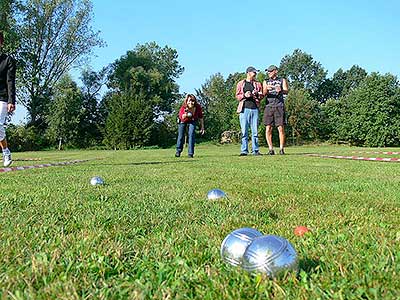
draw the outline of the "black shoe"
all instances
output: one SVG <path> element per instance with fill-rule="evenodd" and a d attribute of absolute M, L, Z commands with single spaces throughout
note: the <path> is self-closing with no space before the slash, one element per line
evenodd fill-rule
<path fill-rule="evenodd" d="M 239 157 L 240 156 L 247 156 L 247 153 L 240 153 Z"/>
<path fill-rule="evenodd" d="M 253 155 L 256 156 L 261 156 L 262 154 L 258 151 L 256 151 L 256 153 L 255 151 Z"/>
<path fill-rule="evenodd" d="M 193 154 L 188 154 L 189 159 L 190 158 L 193 158 Z"/>
<path fill-rule="evenodd" d="M 180 152 L 176 152 L 175 155 L 175 157 L 180 157 Z"/>
<path fill-rule="evenodd" d="M 274 150 L 269 150 L 268 155 L 275 155 L 275 154 Z"/>
<path fill-rule="evenodd" d="M 280 155 L 284 155 L 285 153 L 283 149 L 280 149 L 279 153 Z"/>

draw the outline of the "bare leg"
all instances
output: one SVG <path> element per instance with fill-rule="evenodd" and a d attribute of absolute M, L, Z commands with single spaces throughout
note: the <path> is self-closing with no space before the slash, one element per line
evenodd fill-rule
<path fill-rule="evenodd" d="M 280 143 L 280 149 L 284 149 L 285 141 L 285 135 L 284 126 L 278 126 L 279 137 Z"/>
<path fill-rule="evenodd" d="M 4 149 L 8 148 L 8 145 L 6 139 L 2 139 L 4 140 L 0 141 L 0 145 L 2 149 Z"/>
<path fill-rule="evenodd" d="M 269 149 L 270 150 L 274 149 L 273 148 L 272 139 L 272 127 L 271 125 L 267 125 L 266 128 L 266 138 Z"/>

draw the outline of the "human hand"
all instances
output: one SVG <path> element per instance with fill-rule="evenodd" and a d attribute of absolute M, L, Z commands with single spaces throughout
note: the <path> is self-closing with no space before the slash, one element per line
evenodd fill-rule
<path fill-rule="evenodd" d="M 16 108 L 14 104 L 10 103 L 9 102 L 7 108 L 9 113 L 10 113 L 14 112 Z"/>
<path fill-rule="evenodd" d="M 251 97 L 251 93 L 252 92 L 249 91 L 245 92 L 244 96 L 247 98 L 250 98 Z"/>
<path fill-rule="evenodd" d="M 260 98 L 258 97 L 262 96 L 262 92 L 259 92 L 253 91 L 253 96 L 256 98 Z"/>
<path fill-rule="evenodd" d="M 277 93 L 278 92 L 279 93 L 282 89 L 280 85 L 275 85 L 275 89 Z"/>

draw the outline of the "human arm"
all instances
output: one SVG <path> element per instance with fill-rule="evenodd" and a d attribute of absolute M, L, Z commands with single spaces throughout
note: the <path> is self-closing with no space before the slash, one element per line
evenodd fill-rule
<path fill-rule="evenodd" d="M 284 94 L 288 94 L 288 84 L 286 79 L 283 79 L 282 82 L 282 93 Z"/>
<path fill-rule="evenodd" d="M 248 92 L 244 93 L 243 92 L 243 86 L 244 82 L 243 80 L 238 82 L 236 90 L 236 99 L 239 101 L 245 100 L 247 96 L 247 98 L 251 97 L 251 93 Z"/>
<path fill-rule="evenodd" d="M 263 85 L 259 82 L 256 83 L 257 87 L 257 93 L 256 91 L 255 96 L 258 100 L 259 101 L 261 101 L 264 97 L 265 96 L 263 92 Z"/>
<path fill-rule="evenodd" d="M 200 125 L 200 132 L 202 136 L 205 132 L 204 125 L 204 119 L 202 118 L 199 119 Z"/>
<path fill-rule="evenodd" d="M 268 93 L 270 91 L 276 88 L 275 87 L 275 86 L 272 85 L 266 82 L 268 81 L 264 80 L 263 83 L 263 94 L 265 97 Z"/>
<path fill-rule="evenodd" d="M 15 110 L 16 94 L 15 84 L 16 72 L 16 68 L 15 61 L 11 58 L 9 56 L 7 66 L 7 84 L 8 104 L 8 112 L 12 112 Z"/>
<path fill-rule="evenodd" d="M 179 111 L 179 112 L 178 116 L 180 121 L 183 122 L 186 117 L 186 114 L 184 105 L 182 105 Z"/>

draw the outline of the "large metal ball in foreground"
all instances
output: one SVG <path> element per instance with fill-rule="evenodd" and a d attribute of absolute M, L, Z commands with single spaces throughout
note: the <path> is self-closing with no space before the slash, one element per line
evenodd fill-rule
<path fill-rule="evenodd" d="M 215 200 L 228 197 L 227 196 L 226 193 L 219 189 L 213 189 L 208 192 L 207 197 L 208 200 Z"/>
<path fill-rule="evenodd" d="M 221 245 L 220 252 L 222 259 L 226 262 L 234 266 L 240 266 L 242 263 L 242 259 L 246 249 L 255 238 L 262 236 L 262 233 L 252 228 L 242 228 L 235 230 L 225 237 Z"/>
<path fill-rule="evenodd" d="M 98 185 L 102 185 L 104 184 L 104 180 L 100 177 L 98 176 L 96 176 L 92 178 L 91 177 L 90 184 L 95 186 Z"/>
<path fill-rule="evenodd" d="M 243 256 L 242 268 L 250 272 L 264 273 L 271 277 L 276 277 L 288 271 L 297 271 L 298 267 L 298 257 L 296 252 L 292 245 L 285 239 L 281 237 L 273 235 L 268 235 L 255 238 L 247 248 Z"/>

